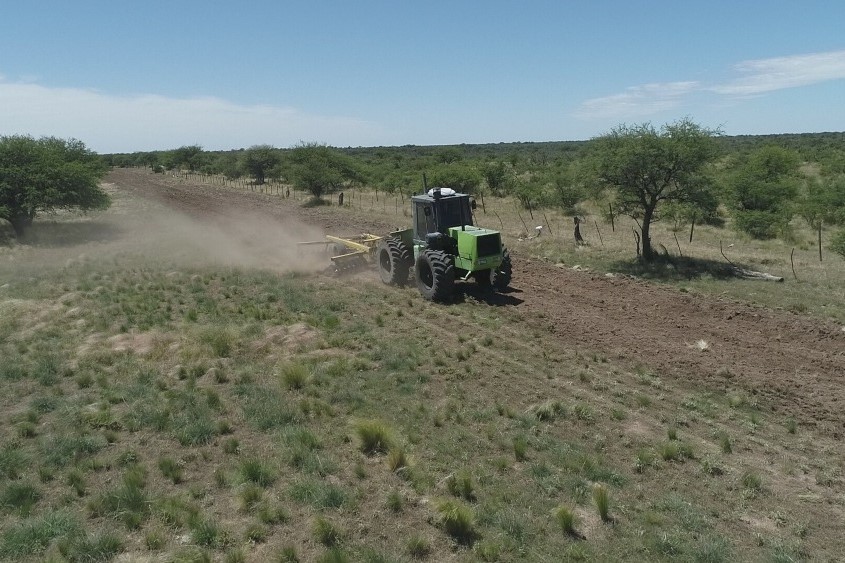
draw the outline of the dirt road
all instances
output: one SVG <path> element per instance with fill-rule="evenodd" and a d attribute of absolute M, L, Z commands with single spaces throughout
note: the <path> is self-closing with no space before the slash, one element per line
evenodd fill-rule
<path fill-rule="evenodd" d="M 717 391 L 741 389 L 758 398 L 762 405 L 837 435 L 845 429 L 845 341 L 845 331 L 839 325 L 783 311 L 775 311 L 713 297 L 686 294 L 674 289 L 626 277 L 612 277 L 562 268 L 520 255 L 518 248 L 512 252 L 514 260 L 513 305 L 533 322 L 556 334 L 562 348 L 601 353 L 618 362 L 641 365 L 679 383 L 689 381 Z M 107 178 L 117 189 L 159 202 L 203 221 L 230 215 L 233 209 L 246 210 L 281 223 L 299 221 L 336 233 L 382 232 L 396 227 L 388 219 L 355 211 L 339 213 L 336 209 L 308 208 L 279 197 L 206 185 L 195 185 L 138 170 L 117 169 Z"/>

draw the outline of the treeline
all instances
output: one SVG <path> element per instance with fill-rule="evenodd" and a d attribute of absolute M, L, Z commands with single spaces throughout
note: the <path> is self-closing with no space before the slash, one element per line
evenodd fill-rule
<path fill-rule="evenodd" d="M 513 196 L 526 208 L 558 207 L 572 214 L 583 214 L 586 202 L 608 214 L 625 213 L 639 222 L 647 239 L 649 226 L 653 221 L 668 220 L 678 229 L 693 222 L 722 224 L 730 219 L 733 227 L 755 238 L 788 238 L 798 218 L 820 233 L 828 225 L 845 225 L 845 132 L 754 136 L 724 136 L 685 120 L 656 129 L 647 123 L 640 127 L 620 127 L 592 141 L 482 144 L 471 145 L 335 148 L 310 142 L 286 149 L 263 145 L 229 151 L 205 151 L 197 145 L 162 151 L 101 155 L 109 166 L 147 166 L 155 171 L 184 170 L 262 184 L 268 181 L 289 183 L 318 197 L 353 185 L 394 193 L 421 192 L 424 174 L 428 183 L 477 195 Z M 831 247 L 845 255 L 845 230 L 833 237 Z"/>

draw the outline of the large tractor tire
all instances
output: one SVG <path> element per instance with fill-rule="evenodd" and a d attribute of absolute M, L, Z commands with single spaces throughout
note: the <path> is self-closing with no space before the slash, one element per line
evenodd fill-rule
<path fill-rule="evenodd" d="M 418 255 L 415 266 L 417 287 L 424 298 L 431 301 L 445 301 L 451 298 L 454 290 L 455 276 L 455 271 L 452 257 L 443 251 L 425 250 Z"/>
<path fill-rule="evenodd" d="M 388 237 L 381 240 L 378 245 L 376 253 L 376 259 L 380 277 L 383 283 L 393 285 L 403 286 L 407 281 L 412 260 L 410 250 L 400 239 L 393 237 Z"/>
<path fill-rule="evenodd" d="M 510 256 L 508 250 L 503 248 L 503 257 L 499 266 L 490 271 L 490 281 L 493 288 L 497 291 L 503 291 L 509 287 L 512 277 L 512 265 Z"/>

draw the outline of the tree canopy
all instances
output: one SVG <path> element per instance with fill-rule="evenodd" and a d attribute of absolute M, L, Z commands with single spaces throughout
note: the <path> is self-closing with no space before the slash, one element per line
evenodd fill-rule
<path fill-rule="evenodd" d="M 672 203 L 705 209 L 717 206 L 717 199 L 714 185 L 706 167 L 718 155 L 718 146 L 713 138 L 720 132 L 707 129 L 687 119 L 665 125 L 658 130 L 649 123 L 634 126 L 620 125 L 607 134 L 595 139 L 591 147 L 591 174 L 600 189 L 610 189 L 615 197 L 617 210 L 632 217 L 639 223 L 643 258 L 649 262 L 656 257 L 650 235 L 650 224 L 660 219 L 661 204 Z"/>
<path fill-rule="evenodd" d="M 37 214 L 64 209 L 88 210 L 106 208 L 110 202 L 108 195 L 99 187 L 100 180 L 107 170 L 99 156 L 87 149 L 82 142 L 74 139 L 64 140 L 52 137 L 45 137 L 37 140 L 28 136 L 0 136 L 0 217 L 10 222 L 16 234 L 21 237 L 30 226 Z"/>
<path fill-rule="evenodd" d="M 251 176 L 256 184 L 264 184 L 266 176 L 270 173 L 272 169 L 279 166 L 281 162 L 281 156 L 277 149 L 269 145 L 255 145 L 246 150 L 243 155 L 243 166 L 248 175 Z"/>
<path fill-rule="evenodd" d="M 292 181 L 297 188 L 310 192 L 315 198 L 319 199 L 325 194 L 338 191 L 344 183 L 352 181 L 362 181 L 363 177 L 356 164 L 352 159 L 340 152 L 327 146 L 315 143 L 306 143 L 293 148 L 290 153 L 291 171 Z"/>

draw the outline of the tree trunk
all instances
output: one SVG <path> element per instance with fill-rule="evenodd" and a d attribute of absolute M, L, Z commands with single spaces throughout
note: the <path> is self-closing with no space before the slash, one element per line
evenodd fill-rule
<path fill-rule="evenodd" d="M 20 212 L 11 216 L 9 220 L 17 237 L 20 238 L 24 235 L 26 230 L 33 224 L 34 213 Z"/>
<path fill-rule="evenodd" d="M 647 262 L 652 262 L 657 255 L 652 247 L 652 244 L 650 236 L 650 227 L 653 217 L 655 208 L 652 206 L 645 208 L 643 217 L 641 230 L 642 238 L 642 251 L 643 259 Z"/>

